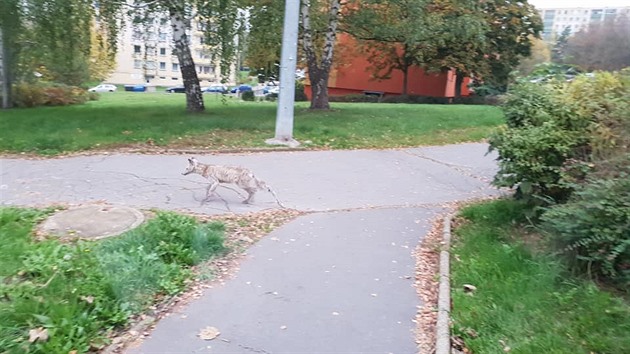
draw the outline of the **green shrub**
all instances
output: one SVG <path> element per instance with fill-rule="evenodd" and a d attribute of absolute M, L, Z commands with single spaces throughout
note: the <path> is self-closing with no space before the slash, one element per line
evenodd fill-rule
<path fill-rule="evenodd" d="M 503 106 L 507 128 L 499 131 L 490 138 L 490 148 L 498 150 L 500 169 L 494 180 L 497 186 L 518 187 L 518 196 L 523 196 L 533 201 L 543 199 L 554 202 L 566 201 L 572 190 L 571 184 L 563 180 L 563 176 L 574 178 L 570 170 L 583 170 L 595 157 L 593 151 L 606 156 L 605 150 L 612 149 L 621 139 L 619 135 L 619 117 L 626 108 L 627 94 L 618 78 L 608 73 L 600 73 L 592 77 L 580 76 L 572 84 L 540 84 L 522 83 L 516 86 L 507 97 Z"/>
<path fill-rule="evenodd" d="M 594 275 L 600 275 L 609 278 L 630 292 L 630 155 L 626 155 L 626 170 L 619 174 L 617 178 L 591 180 L 587 183 L 578 187 L 570 201 L 565 204 L 553 206 L 541 216 L 546 229 L 551 232 L 551 236 L 562 252 L 570 261 L 580 269 Z"/>
<path fill-rule="evenodd" d="M 490 139 L 490 149 L 498 151 L 500 168 L 494 180 L 495 185 L 506 187 L 517 187 L 517 196 L 521 197 L 533 204 L 541 204 L 541 200 L 563 201 L 570 195 L 571 189 L 562 185 L 561 174 L 563 166 L 568 159 L 584 161 L 584 146 L 588 144 L 588 132 L 590 121 L 576 114 L 572 105 L 562 103 L 560 91 L 548 85 L 535 85 L 527 83 L 518 85 L 506 98 L 503 107 L 506 118 L 506 127 L 493 134 Z"/>
<path fill-rule="evenodd" d="M 242 91 L 241 97 L 243 101 L 253 101 L 255 100 L 255 96 L 253 91 L 244 91 L 243 93 Z"/>
<path fill-rule="evenodd" d="M 26 83 L 17 83 L 12 87 L 13 102 L 16 107 L 35 107 L 40 106 L 45 104 L 47 98 L 44 92 L 43 87 L 37 85 Z"/>
<path fill-rule="evenodd" d="M 91 97 L 86 90 L 75 86 L 71 86 L 60 84 L 38 83 L 23 83 L 14 84 L 13 91 L 13 99 L 16 107 L 33 107 L 45 105 L 50 106 L 61 106 L 75 104 L 79 104 L 87 102 Z"/>
<path fill-rule="evenodd" d="M 304 90 L 304 85 L 302 81 L 296 80 L 295 85 L 295 101 L 298 102 L 303 102 L 308 101 L 308 98 Z"/>
<path fill-rule="evenodd" d="M 329 96 L 329 102 L 350 102 L 354 103 L 361 102 L 379 102 L 379 97 L 377 96 L 372 95 L 356 94 L 350 94 L 352 95 L 336 96 Z"/>

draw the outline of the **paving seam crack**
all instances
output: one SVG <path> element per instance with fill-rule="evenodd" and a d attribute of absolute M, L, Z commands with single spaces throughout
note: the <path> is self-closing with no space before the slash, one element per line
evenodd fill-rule
<path fill-rule="evenodd" d="M 485 183 L 489 183 L 488 179 L 484 177 L 478 176 L 472 173 L 463 167 L 459 165 L 449 163 L 438 160 L 419 153 L 415 153 L 407 150 L 403 150 L 403 152 L 409 155 L 430 161 L 450 168 L 467 177 L 473 178 Z"/>

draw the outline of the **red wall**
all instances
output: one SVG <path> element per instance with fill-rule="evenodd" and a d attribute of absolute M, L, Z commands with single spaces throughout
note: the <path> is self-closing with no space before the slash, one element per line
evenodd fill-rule
<path fill-rule="evenodd" d="M 400 70 L 394 70 L 388 80 L 376 80 L 371 78 L 371 74 L 369 70 L 370 64 L 359 52 L 353 38 L 341 33 L 338 46 L 343 46 L 343 56 L 340 63 L 331 71 L 329 82 L 329 95 L 334 96 L 353 94 L 360 94 L 364 91 L 378 91 L 383 92 L 387 95 L 402 95 L 403 75 Z M 435 74 L 426 74 L 421 68 L 413 67 L 409 69 L 408 78 L 407 95 L 413 95 L 439 97 L 454 97 L 455 79 L 454 71 Z M 462 96 L 470 95 L 467 86 L 469 79 L 465 78 L 462 87 Z M 311 99 L 311 89 L 307 81 L 305 89 L 307 96 Z"/>

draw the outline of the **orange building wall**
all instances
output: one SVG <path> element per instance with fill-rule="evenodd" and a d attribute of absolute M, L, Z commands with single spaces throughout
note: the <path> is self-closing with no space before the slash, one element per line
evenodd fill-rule
<path fill-rule="evenodd" d="M 391 74 L 391 78 L 384 80 L 371 79 L 370 64 L 359 52 L 356 48 L 354 39 L 342 33 L 339 37 L 339 46 L 343 46 L 343 52 L 342 63 L 338 63 L 336 67 L 331 70 L 329 81 L 329 95 L 334 96 L 362 93 L 366 91 L 375 91 L 382 92 L 386 95 L 402 95 L 403 73 L 399 70 L 394 70 Z M 427 74 L 420 67 L 413 67 L 409 69 L 407 93 L 409 95 L 440 97 L 455 97 L 455 75 L 453 70 L 445 73 Z M 461 92 L 463 96 L 471 94 L 467 87 L 469 79 L 465 77 Z M 307 81 L 305 89 L 307 96 L 311 98 L 310 84 Z"/>

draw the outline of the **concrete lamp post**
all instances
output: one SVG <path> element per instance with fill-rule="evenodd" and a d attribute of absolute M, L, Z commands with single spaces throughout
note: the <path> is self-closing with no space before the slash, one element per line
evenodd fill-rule
<path fill-rule="evenodd" d="M 295 79 L 297 55 L 298 32 L 299 12 L 300 0 L 286 0 L 285 5 L 285 12 L 281 56 L 280 79 L 280 87 L 276 120 L 275 137 L 264 141 L 270 145 L 284 145 L 290 147 L 296 147 L 301 144 L 293 138 L 294 105 L 295 99 Z"/>

